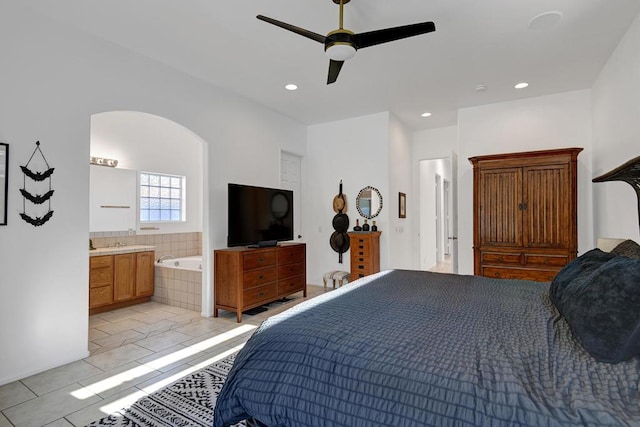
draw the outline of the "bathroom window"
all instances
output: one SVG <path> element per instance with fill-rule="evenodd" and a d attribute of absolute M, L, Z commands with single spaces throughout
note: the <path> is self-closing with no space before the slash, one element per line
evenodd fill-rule
<path fill-rule="evenodd" d="M 184 189 L 185 177 L 154 173 L 140 172 L 140 222 L 159 222 L 184 221 Z"/>

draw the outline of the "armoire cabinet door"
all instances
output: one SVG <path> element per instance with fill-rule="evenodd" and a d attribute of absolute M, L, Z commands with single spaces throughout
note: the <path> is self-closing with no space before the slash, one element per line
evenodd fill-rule
<path fill-rule="evenodd" d="M 480 220 L 480 245 L 509 246 L 523 246 L 522 235 L 523 217 L 521 208 L 522 198 L 522 167 L 512 168 L 488 169 L 480 171 L 479 194 Z"/>
<path fill-rule="evenodd" d="M 557 164 L 544 166 L 528 167 L 524 168 L 524 228 L 523 238 L 525 247 L 552 248 L 568 248 L 570 234 L 568 228 L 571 223 L 571 182 L 569 178 L 569 164 Z"/>

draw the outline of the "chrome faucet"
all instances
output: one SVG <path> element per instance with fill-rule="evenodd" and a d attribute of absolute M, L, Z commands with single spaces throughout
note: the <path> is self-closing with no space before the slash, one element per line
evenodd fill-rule
<path fill-rule="evenodd" d="M 157 263 L 162 263 L 163 260 L 168 259 L 175 259 L 175 257 L 171 255 L 165 255 L 161 257 L 157 260 Z"/>

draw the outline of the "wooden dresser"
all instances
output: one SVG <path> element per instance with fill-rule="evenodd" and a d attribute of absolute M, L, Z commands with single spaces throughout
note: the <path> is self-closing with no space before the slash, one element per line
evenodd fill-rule
<path fill-rule="evenodd" d="M 244 247 L 238 247 L 218 250 L 214 250 L 214 317 L 218 317 L 218 310 L 222 309 L 236 312 L 238 322 L 242 322 L 242 312 L 277 300 L 294 293 L 303 291 L 303 296 L 307 296 L 306 283 L 306 245 L 297 243 L 281 243 L 278 247 L 252 249 Z"/>
<path fill-rule="evenodd" d="M 348 233 L 350 240 L 350 263 L 351 267 L 350 276 L 350 281 L 376 273 L 380 271 L 380 246 L 379 241 L 381 233 L 379 230 L 375 232 L 352 232 Z"/>
<path fill-rule="evenodd" d="M 564 149 L 472 157 L 470 161 L 474 166 L 474 274 L 488 277 L 532 280 L 546 282 L 552 280 L 560 269 L 577 256 L 577 157 L 583 148 Z"/>

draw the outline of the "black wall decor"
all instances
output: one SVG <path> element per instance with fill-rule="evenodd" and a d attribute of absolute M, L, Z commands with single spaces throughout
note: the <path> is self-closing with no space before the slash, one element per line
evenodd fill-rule
<path fill-rule="evenodd" d="M 36 141 L 36 147 L 26 165 L 20 167 L 24 175 L 23 182 L 23 188 L 19 190 L 23 198 L 23 211 L 20 215 L 23 220 L 34 226 L 40 226 L 47 222 L 53 216 L 53 210 L 51 210 L 51 199 L 54 192 L 51 187 L 51 177 L 55 169 L 50 167 L 40 147 L 40 142 Z"/>
<path fill-rule="evenodd" d="M 350 245 L 350 240 L 347 232 L 349 225 L 349 219 L 346 213 L 347 204 L 346 199 L 342 191 L 342 179 L 339 185 L 339 194 L 334 197 L 333 208 L 336 213 L 333 219 L 332 223 L 335 231 L 332 234 L 330 238 L 330 245 L 333 250 L 339 254 L 339 263 L 342 263 L 342 254 L 348 250 Z"/>

